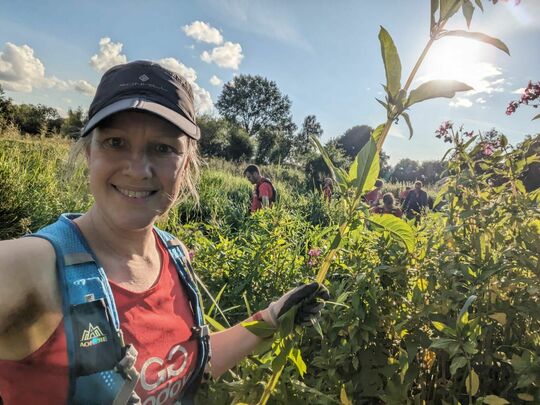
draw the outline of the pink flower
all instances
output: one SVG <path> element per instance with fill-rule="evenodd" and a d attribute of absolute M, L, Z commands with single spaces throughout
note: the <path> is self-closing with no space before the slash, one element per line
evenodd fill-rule
<path fill-rule="evenodd" d="M 316 257 L 320 256 L 322 252 L 321 249 L 317 248 L 314 248 L 309 250 L 308 255 L 312 257 Z"/>
<path fill-rule="evenodd" d="M 506 115 L 510 115 L 514 113 L 518 107 L 519 103 L 515 101 L 511 101 L 513 102 L 510 102 L 506 110 Z"/>
<path fill-rule="evenodd" d="M 494 146 L 490 143 L 484 143 L 482 147 L 482 154 L 485 156 L 491 156 L 494 152 Z"/>
<path fill-rule="evenodd" d="M 194 259 L 195 255 L 196 252 L 193 250 L 189 250 L 188 253 L 190 262 L 191 261 Z"/>
<path fill-rule="evenodd" d="M 316 261 L 312 259 L 310 259 L 307 263 L 308 266 L 311 267 L 315 266 L 316 265 Z"/>
<path fill-rule="evenodd" d="M 472 131 L 466 132 L 465 130 L 464 135 L 467 136 L 469 138 L 471 138 L 473 136 L 474 132 L 475 131 L 470 130 Z"/>

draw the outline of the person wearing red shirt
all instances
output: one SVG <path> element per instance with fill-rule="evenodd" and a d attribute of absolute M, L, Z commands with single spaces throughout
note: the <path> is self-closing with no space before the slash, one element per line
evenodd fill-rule
<path fill-rule="evenodd" d="M 333 179 L 331 178 L 325 178 L 322 190 L 323 192 L 323 197 L 325 201 L 330 202 L 332 198 L 333 194 Z"/>
<path fill-rule="evenodd" d="M 383 206 L 376 206 L 370 209 L 370 212 L 378 214 L 391 214 L 399 218 L 401 218 L 403 214 L 400 208 L 394 206 L 394 197 L 392 193 L 386 193 L 383 197 Z"/>
<path fill-rule="evenodd" d="M 113 67 L 104 74 L 89 110 L 88 120 L 74 149 L 85 155 L 94 203 L 86 213 L 65 215 L 61 217 L 86 245 L 87 256 L 103 273 L 118 315 L 121 331 L 117 338 L 122 348 L 136 348 L 119 360 L 115 350 L 108 355 L 115 362 L 114 369 L 124 376 L 127 385 L 114 393 L 114 402 L 146 404 L 171 404 L 179 400 L 184 404 L 193 403 L 184 396 L 184 389 L 201 357 L 193 338 L 194 310 L 187 296 L 198 295 L 194 283 L 190 292 L 180 279 L 176 266 L 177 261 L 157 234 L 156 221 L 164 217 L 179 198 L 188 193 L 197 198 L 193 178 L 198 169 L 197 142 L 201 135 L 196 123 L 193 93 L 186 79 L 156 63 L 144 61 L 136 61 Z M 68 261 L 81 259 L 58 254 L 57 246 L 43 237 L 31 236 L 0 242 L 0 401 L 3 405 L 72 403 L 76 392 L 85 397 L 76 403 L 96 403 L 95 394 L 106 392 L 114 384 L 102 377 L 93 385 L 84 384 L 87 375 L 79 369 L 90 369 L 100 357 L 77 358 L 77 368 L 72 368 L 72 348 L 105 347 L 116 337 L 91 324 L 84 322 L 84 331 L 71 338 L 76 332 L 63 327 L 77 321 L 76 308 L 88 304 L 101 303 L 101 314 L 112 316 L 110 305 L 87 294 L 85 304 L 72 305 L 60 289 Z M 231 328 L 208 335 L 213 354 L 206 370 L 216 379 L 254 350 L 263 340 L 238 323 Z M 329 294 L 317 283 L 302 285 L 288 292 L 249 319 L 264 320 L 277 330 L 282 315 L 294 305 L 300 306 L 295 322 L 301 325 L 320 315 L 321 303 Z M 188 250 L 179 242 L 184 253 L 185 265 L 189 267 Z M 95 279 L 73 280 L 74 285 Z"/>
<path fill-rule="evenodd" d="M 274 187 L 270 180 L 261 175 L 258 166 L 251 164 L 246 167 L 244 174 L 248 181 L 254 185 L 254 187 L 251 198 L 250 213 L 253 213 L 260 209 L 267 207 L 271 207 L 275 201 L 276 192 Z"/>
<path fill-rule="evenodd" d="M 382 193 L 381 190 L 383 186 L 383 181 L 379 179 L 375 182 L 375 188 L 364 195 L 364 199 L 370 206 L 374 206 L 378 205 L 379 202 L 382 197 Z"/>

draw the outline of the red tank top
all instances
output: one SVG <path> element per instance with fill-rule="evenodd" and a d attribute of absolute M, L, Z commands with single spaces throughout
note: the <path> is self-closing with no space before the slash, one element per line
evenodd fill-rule
<path fill-rule="evenodd" d="M 150 289 L 141 293 L 132 292 L 110 282 L 115 300 L 125 341 L 134 345 L 138 352 L 136 367 L 140 374 L 140 379 L 135 390 L 141 398 L 143 405 L 154 404 L 172 404 L 185 385 L 195 366 L 197 355 L 197 340 L 189 340 L 194 321 L 187 296 L 181 284 L 174 265 L 162 244 L 158 243 L 162 259 L 162 265 L 158 279 Z M 64 325 L 62 321 L 47 341 L 36 351 L 20 361 L 10 361 L 0 360 L 0 396 L 6 405 L 33 404 L 63 404 L 67 403 L 68 381 L 68 363 Z"/>

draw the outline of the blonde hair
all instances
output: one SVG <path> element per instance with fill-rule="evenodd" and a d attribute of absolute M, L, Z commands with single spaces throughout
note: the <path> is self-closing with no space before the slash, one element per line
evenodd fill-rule
<path fill-rule="evenodd" d="M 200 177 L 201 159 L 198 150 L 198 141 L 185 135 L 186 139 L 186 149 L 184 153 L 187 164 L 183 173 L 178 194 L 174 200 L 171 208 L 187 198 L 191 197 L 194 201 L 197 207 L 199 204 L 199 195 L 196 186 Z M 83 163 L 85 151 L 90 147 L 94 133 L 99 128 L 94 128 L 87 136 L 79 138 L 71 148 L 68 159 L 65 180 L 70 180 L 72 176 Z"/>

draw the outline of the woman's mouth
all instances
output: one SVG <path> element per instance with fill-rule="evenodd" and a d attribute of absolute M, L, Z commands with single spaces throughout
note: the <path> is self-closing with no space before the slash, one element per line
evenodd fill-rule
<path fill-rule="evenodd" d="M 157 192 L 156 190 L 140 191 L 131 190 L 123 188 L 113 185 L 114 188 L 123 195 L 130 198 L 139 199 L 145 198 L 150 196 L 156 193 Z"/>

